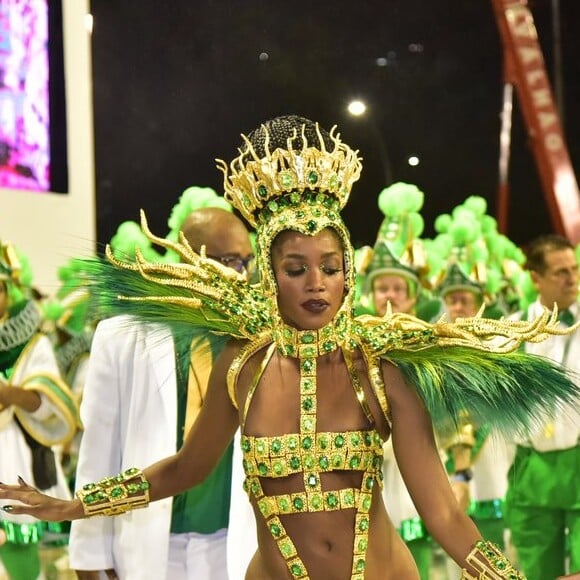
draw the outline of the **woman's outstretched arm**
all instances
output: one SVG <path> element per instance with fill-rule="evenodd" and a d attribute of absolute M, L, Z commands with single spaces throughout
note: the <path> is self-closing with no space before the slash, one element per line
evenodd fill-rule
<path fill-rule="evenodd" d="M 198 416 L 180 451 L 144 469 L 143 476 L 147 483 L 150 502 L 178 494 L 203 481 L 209 474 L 224 453 L 238 426 L 238 415 L 228 396 L 226 382 L 226 375 L 231 362 L 239 350 L 239 344 L 231 341 L 216 359 L 210 375 L 206 398 Z M 80 519 L 87 516 L 84 506 L 80 499 L 61 500 L 41 493 L 20 479 L 17 486 L 0 483 L 0 500 L 4 505 L 3 510 L 13 514 L 27 514 L 46 521 L 58 521 Z M 16 500 L 16 503 L 9 503 L 5 500 Z"/>

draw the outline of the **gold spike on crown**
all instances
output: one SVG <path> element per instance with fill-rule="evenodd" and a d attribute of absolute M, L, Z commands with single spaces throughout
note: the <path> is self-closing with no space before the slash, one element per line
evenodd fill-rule
<path fill-rule="evenodd" d="M 335 146 L 333 151 L 327 151 L 319 126 L 315 124 L 320 146 L 309 146 L 302 125 L 302 149 L 294 149 L 292 142 L 297 136 L 297 131 L 288 139 L 286 149 L 278 148 L 271 153 L 269 149 L 270 136 L 264 124 L 261 129 L 265 132 L 265 157 L 259 157 L 247 136 L 241 135 L 248 148 L 240 149 L 240 155 L 232 161 L 229 166 L 222 160 L 216 160 L 218 167 L 224 174 L 224 198 L 236 208 L 253 227 L 257 226 L 257 216 L 261 210 L 270 204 L 275 205 L 278 199 L 287 194 L 309 190 L 327 192 L 337 200 L 340 210 L 346 205 L 353 183 L 359 179 L 362 165 L 358 153 L 340 140 L 340 133 L 335 133 L 336 125 L 331 129 L 329 135 Z"/>
<path fill-rule="evenodd" d="M 8 242 L 3 244 L 0 240 L 0 280 L 11 280 L 14 282 L 18 282 L 20 277 L 21 269 L 20 261 L 13 245 Z"/>

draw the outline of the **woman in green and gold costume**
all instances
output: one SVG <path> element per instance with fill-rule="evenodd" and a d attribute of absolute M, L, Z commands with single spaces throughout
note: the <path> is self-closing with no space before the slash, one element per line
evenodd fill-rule
<path fill-rule="evenodd" d="M 170 246 L 182 256 L 182 264 L 123 263 L 110 257 L 114 265 L 102 263 L 95 273 L 102 307 L 173 324 L 176 331 L 191 324 L 224 337 L 226 343 L 213 368 L 204 405 L 181 451 L 142 471 L 136 468 L 84 487 L 69 503 L 42 495 L 22 481 L 19 485 L 0 485 L 0 499 L 19 499 L 24 505 L 8 505 L 4 510 L 57 520 L 116 514 L 177 493 L 205 479 L 240 426 L 245 484 L 257 521 L 258 547 L 245 578 L 382 579 L 419 578 L 412 557 L 390 521 L 380 493 L 383 442 L 390 436 L 404 479 L 429 531 L 463 569 L 465 578 L 522 578 L 492 544 L 484 542 L 474 524 L 460 509 L 452 493 L 434 443 L 432 422 L 453 424 L 466 407 L 476 417 L 504 430 L 524 430 L 545 405 L 576 398 L 578 394 L 563 373 L 545 361 L 516 352 L 522 340 L 540 340 L 557 330 L 554 317 L 548 313 L 533 322 L 513 324 L 470 318 L 458 324 L 428 324 L 408 315 L 387 313 L 383 318 L 353 315 L 354 280 L 353 249 L 340 213 L 362 168 L 358 154 L 340 140 L 339 135 L 303 118 L 290 116 L 270 120 L 245 138 L 238 157 L 229 166 L 221 162 L 226 197 L 256 229 L 260 285 L 254 286 L 205 256 L 194 254 L 183 240 Z"/>

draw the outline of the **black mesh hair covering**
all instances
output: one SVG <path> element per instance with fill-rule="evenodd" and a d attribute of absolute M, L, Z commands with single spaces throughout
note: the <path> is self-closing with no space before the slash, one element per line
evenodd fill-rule
<path fill-rule="evenodd" d="M 261 158 L 266 156 L 265 144 L 266 140 L 266 130 L 269 137 L 269 150 L 271 152 L 278 148 L 287 149 L 288 138 L 292 135 L 295 129 L 298 136 L 291 143 L 294 148 L 301 149 L 303 144 L 302 139 L 302 127 L 304 126 L 304 134 L 309 146 L 320 147 L 320 142 L 318 134 L 316 130 L 316 123 L 306 118 L 296 115 L 287 115 L 274 118 L 265 122 L 258 128 L 251 132 L 248 137 L 257 155 Z M 319 130 L 328 151 L 334 151 L 335 145 L 327 131 L 319 127 Z"/>

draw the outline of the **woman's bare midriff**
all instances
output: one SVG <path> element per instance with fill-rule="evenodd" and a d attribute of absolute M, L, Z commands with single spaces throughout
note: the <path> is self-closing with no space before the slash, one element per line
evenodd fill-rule
<path fill-rule="evenodd" d="M 329 512 L 294 514 L 283 518 L 283 523 L 308 571 L 310 580 L 349 580 L 351 576 L 353 545 L 354 510 L 342 510 L 338 512 Z M 366 559 L 365 580 L 419 580 L 419 575 L 412 556 L 390 521 L 379 497 L 371 511 L 371 525 Z M 258 534 L 258 550 L 252 559 L 245 576 L 246 580 L 279 580 L 292 578 L 287 566 L 264 523 L 263 517 L 257 512 Z M 307 517 L 309 525 L 304 525 Z"/>

